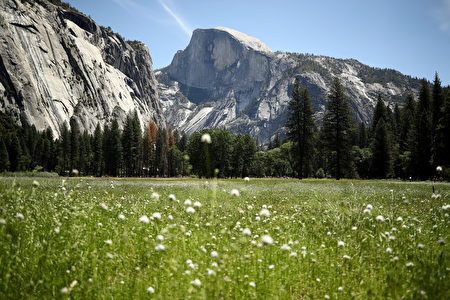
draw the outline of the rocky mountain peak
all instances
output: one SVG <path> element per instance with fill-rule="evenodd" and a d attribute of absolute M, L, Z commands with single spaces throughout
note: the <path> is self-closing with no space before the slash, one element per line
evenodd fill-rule
<path fill-rule="evenodd" d="M 227 28 L 228 27 L 217 26 L 219 27 L 214 27 L 213 30 L 217 30 L 226 32 L 228 33 L 234 38 L 249 48 L 255 51 L 257 51 L 265 53 L 269 55 L 273 54 L 271 50 L 268 46 L 258 39 L 257 39 L 246 34 L 233 29 Z"/>
<path fill-rule="evenodd" d="M 287 106 L 290 99 L 294 78 L 299 75 L 302 85 L 309 87 L 317 122 L 321 122 L 328 101 L 327 96 L 333 78 L 339 78 L 345 88 L 357 121 L 370 124 L 372 112 L 379 94 L 390 108 L 401 102 L 409 89 L 415 92 L 420 84 L 419 80 L 404 75 L 395 70 L 372 68 L 352 59 L 337 59 L 331 57 L 279 52 L 272 52 L 264 43 L 253 37 L 225 27 L 217 27 L 210 29 L 196 29 L 186 49 L 176 53 L 171 64 L 156 73 L 161 102 L 167 122 L 176 128 L 189 134 L 206 127 L 218 127 L 227 128 L 238 133 L 249 133 L 261 142 L 266 143 L 277 133 L 283 134 L 287 113 Z"/>

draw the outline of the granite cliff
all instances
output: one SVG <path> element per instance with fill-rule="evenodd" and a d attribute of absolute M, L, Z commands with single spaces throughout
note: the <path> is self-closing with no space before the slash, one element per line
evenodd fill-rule
<path fill-rule="evenodd" d="M 190 43 L 184 51 L 178 51 L 169 66 L 156 72 L 156 77 L 159 83 L 159 93 L 167 123 L 189 134 L 197 130 L 208 127 L 223 127 L 239 133 L 248 133 L 266 144 L 275 133 L 283 133 L 287 114 L 287 108 L 295 76 L 299 76 L 302 84 L 308 86 L 316 113 L 315 118 L 320 124 L 327 101 L 327 95 L 333 79 L 338 76 L 346 89 L 356 120 L 370 124 L 373 110 L 379 93 L 390 108 L 402 101 L 409 88 L 415 93 L 420 85 L 419 80 L 404 75 L 394 70 L 372 68 L 352 59 L 338 59 L 329 57 L 291 53 L 274 52 L 262 42 L 255 38 L 225 27 L 218 27 L 210 29 L 198 29 L 194 31 Z"/>
<path fill-rule="evenodd" d="M 81 130 L 93 131 L 99 121 L 102 125 L 116 117 L 121 125 L 129 111 L 137 110 L 142 126 L 151 119 L 161 125 L 165 123 L 158 97 L 158 90 L 149 50 L 145 45 L 137 41 L 129 42 L 109 29 L 97 25 L 92 19 L 73 9 L 54 4 L 45 0 L 0 0 L 0 110 L 12 116 L 19 122 L 24 120 L 41 130 L 50 127 L 57 137 L 63 122 L 75 117 Z"/>

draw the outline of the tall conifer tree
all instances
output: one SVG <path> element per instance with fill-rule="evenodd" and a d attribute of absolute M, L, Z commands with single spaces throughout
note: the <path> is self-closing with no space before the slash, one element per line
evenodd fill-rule
<path fill-rule="evenodd" d="M 307 177 L 311 175 L 312 167 L 312 162 L 314 151 L 314 141 L 315 125 L 313 117 L 314 112 L 307 87 L 301 87 L 298 75 L 295 79 L 294 86 L 291 99 L 288 106 L 289 112 L 288 119 L 286 125 L 288 129 L 288 135 L 290 139 L 294 144 L 295 150 L 295 162 L 298 178 Z"/>
<path fill-rule="evenodd" d="M 431 97 L 428 82 L 423 78 L 419 96 L 419 101 L 417 105 L 417 110 L 415 118 L 416 134 L 416 142 L 415 149 L 412 155 L 415 168 L 414 172 L 415 176 L 423 180 L 431 177 L 431 158 L 432 136 L 432 114 Z"/>
<path fill-rule="evenodd" d="M 388 109 L 379 95 L 374 111 L 373 124 L 372 123 L 373 140 L 371 146 L 373 158 L 372 159 L 372 176 L 379 178 L 387 178 L 392 172 L 392 135 L 388 113 Z"/>
<path fill-rule="evenodd" d="M 344 176 L 352 176 L 353 167 L 353 163 L 351 155 L 350 131 L 352 127 L 351 113 L 349 100 L 345 93 L 342 85 L 338 78 L 333 81 L 328 98 L 329 99 L 323 122 L 323 132 L 327 149 L 332 153 L 334 157 L 332 163 L 336 179 L 340 179 Z"/>
<path fill-rule="evenodd" d="M 438 133 L 438 128 L 439 122 L 443 115 L 444 109 L 444 96 L 443 91 L 440 80 L 436 72 L 432 91 L 432 104 L 433 108 L 432 123 L 433 138 L 432 157 L 433 163 L 436 167 L 436 165 L 441 165 L 444 159 L 443 155 L 445 155 L 441 149 L 439 149 L 445 141 L 440 140 L 444 137 Z"/>

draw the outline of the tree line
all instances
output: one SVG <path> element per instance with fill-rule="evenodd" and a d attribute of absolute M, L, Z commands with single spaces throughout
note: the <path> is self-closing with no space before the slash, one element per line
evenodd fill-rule
<path fill-rule="evenodd" d="M 380 178 L 429 179 L 436 175 L 436 166 L 444 166 L 443 174 L 437 174 L 449 180 L 450 154 L 450 88 L 443 89 L 437 74 L 431 87 L 427 81 L 423 79 L 417 102 L 412 92 L 408 93 L 402 106 L 395 105 L 393 110 L 387 107 L 380 95 L 374 110 L 372 124 L 357 123 L 353 117 L 349 100 L 338 78 L 333 81 L 328 97 L 328 104 L 321 125 L 314 121 L 314 112 L 307 87 L 302 87 L 298 76 L 295 80 L 286 123 L 287 132 L 286 136 L 275 135 L 266 149 L 247 134 L 234 134 L 225 129 L 204 129 L 189 136 L 171 128 L 162 128 L 152 121 L 145 125 L 142 132 L 137 112 L 130 112 L 121 129 L 116 119 L 102 127 L 98 124 L 93 133 L 81 132 L 75 118 L 62 124 L 60 137 L 55 139 L 50 128 L 39 133 L 34 126 L 22 121 L 22 126 L 17 125 L 5 114 L 0 114 L 0 171 L 44 171 L 55 172 L 61 175 L 148 177 L 196 176 L 201 177 L 290 177 L 305 178 L 309 177 L 360 178 Z M 210 144 L 202 139 L 205 134 L 209 135 Z"/>
<path fill-rule="evenodd" d="M 450 88 L 443 89 L 437 73 L 432 86 L 424 78 L 422 82 L 417 102 L 410 90 L 401 108 L 397 103 L 391 110 L 379 95 L 373 114 L 372 123 L 368 128 L 364 123 L 357 124 L 352 116 L 349 99 L 345 94 L 343 86 L 337 78 L 333 81 L 328 98 L 328 104 L 321 126 L 317 126 L 313 118 L 313 111 L 308 89 L 301 86 L 299 78 L 295 80 L 292 98 L 289 104 L 289 116 L 286 125 L 294 154 L 293 175 L 300 178 L 315 176 L 319 177 L 328 176 L 338 178 L 397 178 L 422 180 L 438 177 L 450 178 L 450 110 Z M 443 167 L 443 173 L 435 171 L 438 166 Z"/>
<path fill-rule="evenodd" d="M 7 114 L 0 113 L 0 172 L 9 171 L 46 171 L 68 176 L 114 176 L 137 177 L 169 177 L 193 175 L 203 177 L 217 176 L 224 177 L 241 177 L 250 175 L 250 166 L 257 148 L 250 135 L 234 134 L 224 129 L 207 129 L 194 133 L 188 138 L 186 134 L 178 132 L 171 127 L 162 128 L 152 121 L 142 131 L 140 121 L 135 111 L 127 116 L 122 130 L 117 120 L 113 120 L 110 124 L 105 124 L 103 129 L 98 123 L 92 135 L 86 131 L 80 132 L 77 122 L 72 118 L 69 123 L 62 123 L 60 137 L 55 140 L 50 128 L 38 133 L 35 126 L 22 121 L 22 126 L 17 125 Z M 205 146 L 201 139 L 205 133 L 210 134 L 213 144 Z M 208 169 L 205 161 L 205 147 L 208 147 Z"/>

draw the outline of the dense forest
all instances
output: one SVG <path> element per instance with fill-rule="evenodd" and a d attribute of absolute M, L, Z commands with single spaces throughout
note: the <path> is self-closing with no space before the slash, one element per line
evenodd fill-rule
<path fill-rule="evenodd" d="M 450 178 L 450 88 L 442 88 L 437 74 L 432 85 L 423 80 L 418 99 L 414 99 L 413 93 L 409 93 L 401 107 L 396 105 L 392 111 L 379 96 L 375 109 L 371 126 L 355 122 L 350 108 L 349 101 L 339 80 L 335 80 L 330 90 L 327 109 L 320 127 L 313 121 L 313 111 L 307 87 L 300 87 L 300 80 L 296 80 L 289 108 L 286 137 L 274 136 L 266 149 L 247 134 L 234 134 L 225 129 L 205 129 L 188 136 L 169 127 L 160 129 L 154 121 L 146 124 L 142 133 L 140 122 L 135 112 L 128 114 L 122 130 L 116 119 L 102 128 L 98 123 L 94 133 L 80 132 L 75 120 L 62 124 L 60 137 L 55 139 L 50 128 L 39 133 L 34 126 L 22 121 L 22 126 L 16 125 L 14 121 L 5 114 L 0 114 L 0 172 L 35 171 L 55 172 L 67 176 L 172 177 L 176 176 L 221 177 L 276 177 L 394 178 L 413 179 Z M 435 171 L 437 166 L 444 167 L 442 172 Z"/>

